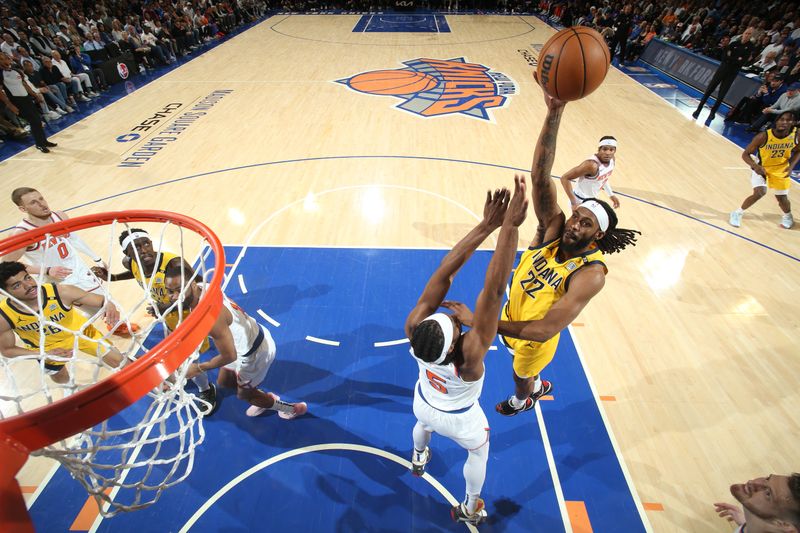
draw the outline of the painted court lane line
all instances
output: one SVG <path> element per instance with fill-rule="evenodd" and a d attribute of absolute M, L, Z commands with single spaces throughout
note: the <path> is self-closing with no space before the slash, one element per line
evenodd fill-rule
<path fill-rule="evenodd" d="M 280 327 L 281 324 L 277 321 L 268 315 L 262 310 L 258 308 L 257 313 L 257 314 L 270 324 L 275 327 Z"/>
<path fill-rule="evenodd" d="M 325 345 L 336 346 L 336 347 L 340 346 L 340 341 L 338 341 L 323 339 L 311 336 L 306 336 L 305 339 L 310 342 L 313 342 Z"/>

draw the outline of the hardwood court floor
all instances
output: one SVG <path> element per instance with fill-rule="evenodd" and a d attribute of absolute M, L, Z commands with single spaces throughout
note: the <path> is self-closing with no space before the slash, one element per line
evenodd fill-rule
<path fill-rule="evenodd" d="M 528 169 L 545 106 L 521 51 L 531 53 L 554 32 L 534 17 L 448 16 L 450 34 L 351 33 L 359 17 L 278 15 L 52 137 L 60 146 L 47 156 L 30 149 L 0 164 L 6 194 L 19 185 L 39 188 L 54 208 L 78 207 L 72 214 L 139 208 L 167 209 L 195 216 L 215 230 L 223 242 L 302 246 L 449 247 L 475 222 L 486 189 L 512 184 L 514 169 Z M 800 276 L 800 233 L 778 229 L 779 211 L 774 199 L 767 196 L 746 214 L 741 230 L 727 226 L 728 213 L 750 192 L 749 171 L 742 164 L 738 147 L 683 116 L 639 84 L 612 68 L 603 86 L 587 99 L 567 105 L 553 174 L 560 174 L 590 155 L 601 135 L 614 134 L 621 142 L 612 184 L 621 196 L 620 225 L 643 231 L 639 246 L 608 258 L 610 271 L 605 288 L 582 314 L 573 330 L 600 395 L 614 397 L 604 407 L 641 500 L 663 505 L 664 510 L 648 512 L 654 531 L 707 531 L 725 528 L 712 510 L 712 501 L 731 500 L 727 486 L 762 474 L 797 470 L 792 454 L 800 437 L 798 331 Z M 491 110 L 492 121 L 457 114 L 427 118 L 396 109 L 397 98 L 356 93 L 336 81 L 367 71 L 404 68 L 403 62 L 420 58 L 449 59 L 462 57 L 509 76 L 518 88 L 503 108 Z M 120 166 L 153 132 L 133 128 L 176 103 L 161 127 L 217 91 L 230 91 L 195 117 L 139 167 Z M 0 216 L 0 227 L 10 228 L 20 217 L 10 202 Z M 520 248 L 535 234 L 531 215 L 524 225 Z"/>

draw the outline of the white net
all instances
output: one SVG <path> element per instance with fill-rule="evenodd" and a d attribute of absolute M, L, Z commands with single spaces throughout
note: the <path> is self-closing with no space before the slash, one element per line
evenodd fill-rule
<path fill-rule="evenodd" d="M 27 268 L 14 274 L 16 253 L 12 252 L 1 258 L 0 319 L 5 328 L 0 333 L 0 420 L 55 402 L 98 382 L 119 371 L 171 333 L 189 314 L 183 307 L 184 293 L 170 299 L 163 286 L 163 269 L 173 256 L 197 257 L 195 271 L 205 279 L 213 269 L 206 267 L 212 249 L 200 235 L 172 223 L 114 223 L 60 236 L 46 235 L 41 241 L 28 245 L 22 260 Z M 59 461 L 97 500 L 104 517 L 154 504 L 163 490 L 185 479 L 192 470 L 194 450 L 204 439 L 202 416 L 211 406 L 185 389 L 187 366 L 198 358 L 199 345 L 176 371 L 136 403 L 98 425 L 33 453 Z M 132 234 L 140 237 L 126 240 L 128 256 L 122 255 L 120 240 Z M 103 257 L 94 253 L 93 243 L 107 250 Z"/>

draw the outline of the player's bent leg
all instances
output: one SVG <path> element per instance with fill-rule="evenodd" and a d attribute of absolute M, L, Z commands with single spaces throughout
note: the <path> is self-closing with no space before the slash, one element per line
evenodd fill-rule
<path fill-rule="evenodd" d="M 56 371 L 47 371 L 53 381 L 58 384 L 65 384 L 69 383 L 70 375 L 67 369 L 66 365 L 60 365 L 60 368 Z"/>
<path fill-rule="evenodd" d="M 474 448 L 468 449 L 468 456 L 463 468 L 463 473 L 466 484 L 466 495 L 463 502 L 451 508 L 451 517 L 454 521 L 478 525 L 488 518 L 484 500 L 479 497 L 485 481 L 489 450 L 489 431 L 487 426 L 484 430 L 484 441 Z M 478 444 L 476 441 L 471 444 Z"/>
<path fill-rule="evenodd" d="M 427 430 L 421 422 L 418 420 L 413 429 L 412 433 L 414 450 L 412 454 L 412 474 L 419 477 L 425 474 L 425 467 L 432 457 L 432 453 L 428 445 L 429 445 L 432 435 L 432 431 Z"/>
<path fill-rule="evenodd" d="M 515 393 L 505 400 L 496 405 L 496 411 L 503 416 L 513 416 L 522 412 L 533 409 L 537 400 L 542 396 L 552 391 L 552 385 L 549 381 L 539 380 L 539 374 L 553 359 L 558 340 L 557 336 L 542 345 L 533 353 L 519 353 L 514 355 L 513 372 L 513 377 L 515 384 Z"/>
<path fill-rule="evenodd" d="M 237 388 L 238 385 L 235 371 L 225 367 L 219 369 L 217 380 L 217 385 L 224 388 Z"/>
<path fill-rule="evenodd" d="M 792 229 L 794 222 L 791 212 L 791 204 L 788 197 L 788 186 L 787 189 L 776 190 L 776 199 L 783 213 L 781 221 L 781 226 L 785 229 Z"/>

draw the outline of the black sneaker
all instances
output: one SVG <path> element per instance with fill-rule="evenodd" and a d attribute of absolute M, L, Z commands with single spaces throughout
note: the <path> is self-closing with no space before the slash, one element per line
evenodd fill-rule
<path fill-rule="evenodd" d="M 432 454 L 428 446 L 424 451 L 422 460 L 418 462 L 413 458 L 417 456 L 416 451 L 412 452 L 412 474 L 415 476 L 420 477 L 424 475 L 425 471 L 425 467 L 427 463 L 431 460 Z"/>
<path fill-rule="evenodd" d="M 456 522 L 467 523 L 476 526 L 487 520 L 488 514 L 485 508 L 485 503 L 483 499 L 478 498 L 476 508 L 474 513 L 468 514 L 466 510 L 466 506 L 462 503 L 456 505 L 452 507 L 450 513 L 452 520 Z"/>
<path fill-rule="evenodd" d="M 534 408 L 539 398 L 551 392 L 553 388 L 551 382 L 542 379 L 542 385 L 539 391 L 531 394 L 525 401 L 525 403 L 522 407 L 518 408 L 513 407 L 510 402 L 511 397 L 505 401 L 501 402 L 496 405 L 496 411 L 503 416 L 514 416 L 520 413 Z"/>
<path fill-rule="evenodd" d="M 210 416 L 214 414 L 219 407 L 220 403 L 217 398 L 216 388 L 214 384 L 209 384 L 210 388 L 207 390 L 197 394 L 197 398 L 207 403 L 201 403 L 197 404 L 204 416 Z"/>
<path fill-rule="evenodd" d="M 692 113 L 692 117 L 695 119 L 697 119 L 699 117 L 701 110 L 699 109 Z"/>

